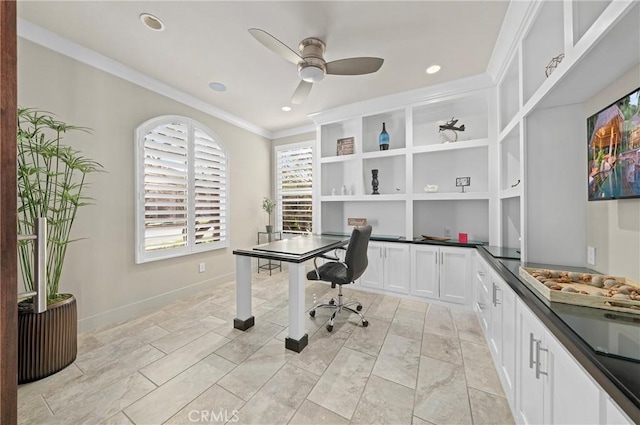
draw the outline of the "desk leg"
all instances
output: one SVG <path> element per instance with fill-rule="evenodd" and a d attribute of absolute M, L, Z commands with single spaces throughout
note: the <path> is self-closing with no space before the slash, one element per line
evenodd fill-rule
<path fill-rule="evenodd" d="M 234 328 L 244 331 L 248 329 L 254 325 L 255 320 L 251 313 L 252 308 L 251 303 L 251 257 L 239 255 L 236 255 L 236 284 L 237 306 L 237 316 L 234 320 Z"/>
<path fill-rule="evenodd" d="M 285 347 L 296 352 L 301 352 L 308 343 L 308 336 L 305 329 L 305 316 L 304 312 L 305 300 L 305 281 L 304 264 L 300 263 L 289 263 L 289 334 L 285 341 Z"/>

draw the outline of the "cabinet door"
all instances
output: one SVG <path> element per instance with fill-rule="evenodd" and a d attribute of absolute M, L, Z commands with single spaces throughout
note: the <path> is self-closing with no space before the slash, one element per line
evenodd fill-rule
<path fill-rule="evenodd" d="M 545 423 L 544 416 L 544 394 L 543 375 L 536 376 L 536 341 L 540 341 L 545 330 L 542 325 L 523 303 L 517 301 L 517 348 L 516 385 L 516 422 L 526 424 L 540 424 Z"/>
<path fill-rule="evenodd" d="M 545 423 L 554 424 L 595 424 L 599 422 L 599 408 L 600 388 L 577 362 L 561 345 L 551 334 L 547 332 L 540 352 L 541 366 L 541 372 L 545 378 Z"/>
<path fill-rule="evenodd" d="M 618 407 L 616 403 L 607 396 L 605 410 L 606 420 L 602 422 L 611 425 L 620 425 L 622 424 L 627 425 L 633 423 L 629 417 Z"/>
<path fill-rule="evenodd" d="M 501 278 L 497 277 L 496 281 L 501 289 L 499 294 L 502 310 L 501 328 L 502 344 L 502 355 L 501 364 L 502 368 L 503 388 L 506 396 L 508 400 L 513 401 L 515 394 L 514 387 L 516 367 L 516 295 L 510 288 Z"/>
<path fill-rule="evenodd" d="M 404 294 L 409 294 L 410 278 L 410 270 L 409 247 L 407 244 L 395 243 L 386 243 L 383 248 L 384 278 L 383 282 L 385 291 L 386 290 Z"/>
<path fill-rule="evenodd" d="M 464 248 L 441 247 L 440 272 L 440 299 L 444 301 L 460 304 L 467 304 L 470 299 L 467 289 L 470 280 L 471 258 L 471 250 Z"/>
<path fill-rule="evenodd" d="M 503 316 L 502 293 L 502 289 L 496 279 L 492 279 L 490 286 L 490 304 L 491 314 L 489 334 L 489 347 L 492 353 L 500 364 L 502 361 L 502 326 Z"/>
<path fill-rule="evenodd" d="M 411 250 L 410 264 L 411 266 L 411 295 L 432 298 L 439 298 L 439 250 L 437 247 L 422 245 L 412 245 Z"/>
<path fill-rule="evenodd" d="M 360 279 L 360 286 L 383 290 L 383 254 L 384 244 L 377 242 L 369 242 L 367 253 L 368 257 L 368 264 L 367 268 Z"/>

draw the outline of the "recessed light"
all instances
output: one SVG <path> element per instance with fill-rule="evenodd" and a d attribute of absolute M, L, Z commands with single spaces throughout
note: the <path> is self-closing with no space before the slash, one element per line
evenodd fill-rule
<path fill-rule="evenodd" d="M 139 15 L 139 17 L 142 23 L 148 28 L 155 31 L 161 31 L 164 29 L 164 25 L 162 21 L 158 18 L 153 15 L 147 13 L 143 13 Z"/>
<path fill-rule="evenodd" d="M 439 65 L 432 65 L 426 69 L 426 73 L 429 74 L 433 74 L 438 72 L 441 68 Z"/>
<path fill-rule="evenodd" d="M 286 112 L 288 112 L 292 110 L 293 109 L 289 106 L 283 106 L 281 109 Z"/>
<path fill-rule="evenodd" d="M 215 91 L 222 92 L 226 91 L 227 89 L 225 85 L 219 82 L 210 82 L 209 85 L 210 88 Z"/>

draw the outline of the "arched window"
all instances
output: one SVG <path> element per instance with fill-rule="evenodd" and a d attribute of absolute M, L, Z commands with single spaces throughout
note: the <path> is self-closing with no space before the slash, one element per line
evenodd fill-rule
<path fill-rule="evenodd" d="M 136 132 L 136 263 L 141 263 L 227 247 L 229 238 L 228 207 L 228 157 L 225 147 L 216 135 L 205 126 L 195 120 L 178 116 L 162 116 L 150 120 L 139 126 Z"/>

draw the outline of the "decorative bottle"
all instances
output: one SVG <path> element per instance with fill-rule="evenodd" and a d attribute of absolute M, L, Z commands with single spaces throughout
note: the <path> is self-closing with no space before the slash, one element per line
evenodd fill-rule
<path fill-rule="evenodd" d="M 388 150 L 389 148 L 389 134 L 387 133 L 385 124 L 383 121 L 383 126 L 382 131 L 379 136 L 379 149 L 382 150 Z"/>

